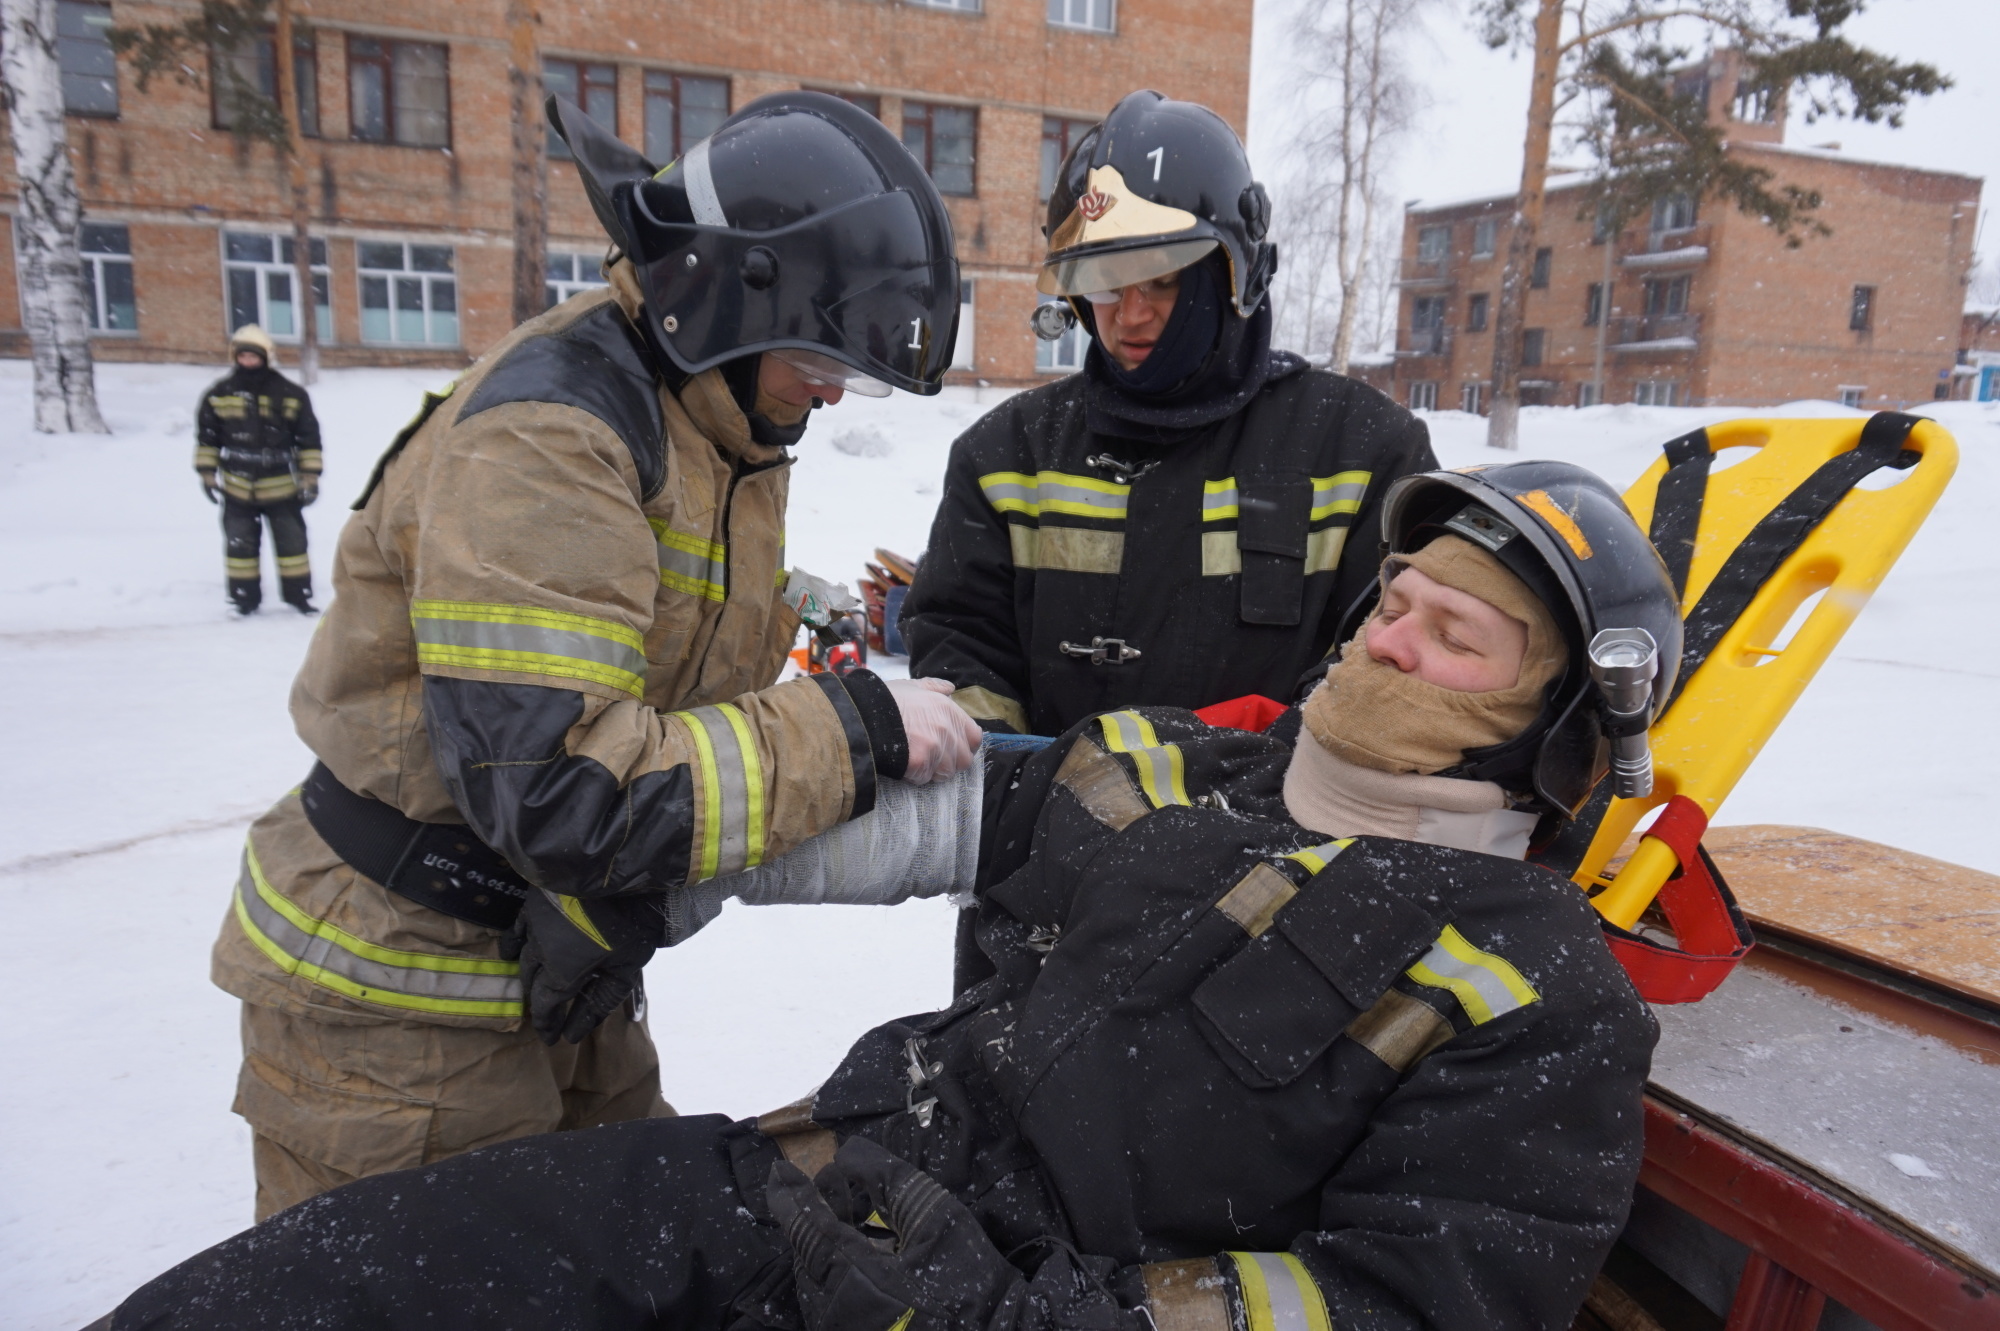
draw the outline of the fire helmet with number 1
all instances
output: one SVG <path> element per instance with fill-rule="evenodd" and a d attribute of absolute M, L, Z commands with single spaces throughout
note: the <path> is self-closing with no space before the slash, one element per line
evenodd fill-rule
<path fill-rule="evenodd" d="M 789 363 L 809 380 L 879 396 L 891 386 L 934 395 L 953 357 L 961 290 L 950 222 L 937 188 L 904 146 L 874 117 L 837 97 L 791 90 L 755 99 L 661 170 L 565 99 L 548 99 L 549 120 L 568 146 L 596 214 L 615 244 L 636 266 L 651 337 L 683 372 L 693 374 L 744 356 L 767 352 Z"/>
<path fill-rule="evenodd" d="M 1062 164 L 1047 208 L 1048 249 L 1037 287 L 1044 294 L 1074 299 L 1139 283 L 1184 269 L 1220 249 L 1226 260 L 1235 313 L 1246 318 L 1262 303 L 1276 265 L 1276 245 L 1268 239 L 1271 206 L 1264 187 L 1254 179 L 1244 147 L 1229 125 L 1208 108 L 1145 89 L 1123 97 L 1102 122 L 1082 135 Z"/>

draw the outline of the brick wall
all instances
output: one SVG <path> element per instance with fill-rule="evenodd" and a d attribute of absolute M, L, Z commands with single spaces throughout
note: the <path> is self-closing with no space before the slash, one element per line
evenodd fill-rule
<path fill-rule="evenodd" d="M 1251 0 L 1120 0 L 1115 34 L 1084 33 L 1048 25 L 1045 0 L 985 0 L 984 13 L 967 13 L 887 0 L 604 0 L 544 10 L 543 54 L 616 65 L 619 135 L 642 146 L 646 69 L 728 78 L 732 109 L 768 92 L 805 86 L 876 94 L 887 126 L 900 133 L 903 103 L 910 98 L 977 108 L 976 196 L 948 199 L 964 273 L 975 285 L 974 377 L 1007 384 L 1033 381 L 1035 345 L 1027 327 L 1041 247 L 1039 173 L 1042 116 L 1099 117 L 1124 93 L 1143 86 L 1210 105 L 1242 132 L 1247 118 Z M 465 364 L 511 327 L 511 209 L 507 44 L 502 0 L 317 0 L 297 7 L 316 32 L 321 138 L 309 142 L 316 233 L 328 237 L 334 332 L 324 363 Z M 140 93 L 129 68 L 121 68 L 117 119 L 70 118 L 71 145 L 88 220 L 128 226 L 138 307 L 136 335 L 97 338 L 105 359 L 221 360 L 228 316 L 221 265 L 224 228 L 288 232 L 287 178 L 274 152 L 213 128 L 209 93 L 166 79 Z M 421 148 L 350 141 L 347 44 L 350 37 L 428 41 L 449 47 L 450 148 Z M 381 239 L 453 247 L 460 339 L 448 347 L 367 345 L 362 334 L 356 245 Z M 606 244 L 568 162 L 549 163 L 549 247 L 598 255 Z M 0 278 L 0 354 L 25 355 L 9 247 Z M 118 25 L 171 21 L 195 12 L 192 0 L 114 1 Z M 12 157 L 0 163 L 0 210 L 13 211 Z"/>

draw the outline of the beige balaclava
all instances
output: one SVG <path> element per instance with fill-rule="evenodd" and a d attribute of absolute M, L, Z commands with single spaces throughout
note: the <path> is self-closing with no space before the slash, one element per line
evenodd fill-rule
<path fill-rule="evenodd" d="M 1468 693 L 1428 683 L 1368 654 L 1365 629 L 1343 647 L 1341 658 L 1302 707 L 1303 729 L 1285 780 L 1284 797 L 1293 817 L 1309 828 L 1334 835 L 1380 834 L 1514 856 L 1524 853 L 1536 817 L 1510 809 L 1508 795 L 1495 783 L 1434 776 L 1460 762 L 1464 751 L 1502 743 L 1524 731 L 1539 715 L 1547 685 L 1563 671 L 1568 653 L 1554 618 L 1539 598 L 1489 551 L 1449 534 L 1398 560 L 1442 584 L 1483 600 L 1527 627 L 1527 642 L 1517 679 L 1505 689 Z"/>

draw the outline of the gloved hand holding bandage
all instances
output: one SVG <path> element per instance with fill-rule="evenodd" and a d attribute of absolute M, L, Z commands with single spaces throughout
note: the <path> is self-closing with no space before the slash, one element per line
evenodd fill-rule
<path fill-rule="evenodd" d="M 915 786 L 975 766 L 983 731 L 962 709 L 950 701 L 949 695 L 955 691 L 951 682 L 936 678 L 889 680 L 886 686 L 896 702 L 907 738 L 909 758 L 902 779 Z"/>

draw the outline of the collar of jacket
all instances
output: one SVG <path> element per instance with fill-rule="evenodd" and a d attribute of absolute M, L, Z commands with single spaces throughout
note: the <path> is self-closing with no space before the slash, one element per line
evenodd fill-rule
<path fill-rule="evenodd" d="M 1350 763 L 1320 745 L 1309 730 L 1301 729 L 1284 777 L 1284 802 L 1295 821 L 1315 831 L 1335 837 L 1361 835 L 1386 836 L 1520 860 L 1526 853 L 1538 816 L 1515 808 L 1497 783 L 1414 773 L 1388 773 Z"/>
<path fill-rule="evenodd" d="M 784 448 L 760 443 L 753 439 L 750 422 L 717 366 L 685 380 L 677 390 L 662 385 L 663 395 L 674 396 L 694 427 L 727 456 L 738 457 L 757 467 L 783 460 Z M 633 262 L 622 256 L 606 272 L 613 298 L 636 327 L 646 327 L 642 292 Z"/>

